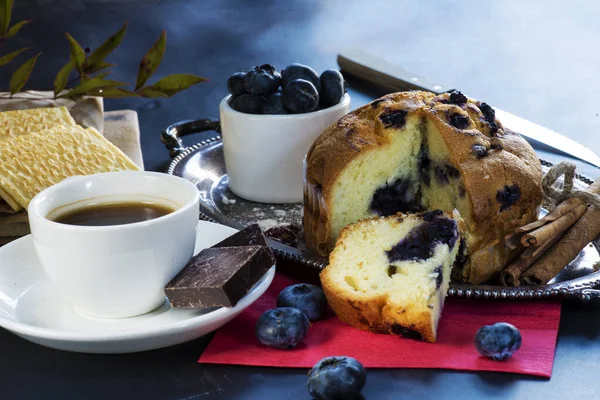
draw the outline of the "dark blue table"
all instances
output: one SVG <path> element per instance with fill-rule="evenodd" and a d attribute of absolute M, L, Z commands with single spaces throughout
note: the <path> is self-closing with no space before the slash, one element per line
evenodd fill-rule
<path fill-rule="evenodd" d="M 319 70 L 336 67 L 336 52 L 346 47 L 361 47 L 426 76 L 432 77 L 472 95 L 563 133 L 600 152 L 599 83 L 597 76 L 600 54 L 596 49 L 600 34 L 597 22 L 600 6 L 592 2 L 581 4 L 543 1 L 527 3 L 515 0 L 501 2 L 321 1 L 67 0 L 16 1 L 14 20 L 34 19 L 3 51 L 25 45 L 43 52 L 28 88 L 51 88 L 53 77 L 68 58 L 68 48 L 62 32 L 66 31 L 92 49 L 126 20 L 131 21 L 123 46 L 108 60 L 120 65 L 110 78 L 134 82 L 139 60 L 164 27 L 168 33 L 168 50 L 156 78 L 175 72 L 187 72 L 209 77 L 210 81 L 167 100 L 127 99 L 106 101 L 106 109 L 135 109 L 139 114 L 146 169 L 163 171 L 170 159 L 157 137 L 166 125 L 179 120 L 218 115 L 218 101 L 226 94 L 225 81 L 231 73 L 266 61 L 280 68 L 292 62 L 303 62 Z M 306 370 L 290 370 L 198 365 L 196 361 L 211 336 L 178 346 L 139 354 L 111 356 L 78 354 L 51 350 L 28 342 L 0 329 L 0 400 L 51 399 L 309 399 L 306 389 Z M 549 380 L 498 373 L 466 373 L 429 370 L 370 370 L 364 392 L 367 399 L 454 399 L 481 398 L 514 399 L 553 399 L 584 398 L 597 393 L 600 364 L 600 307 L 567 301 L 563 308 L 553 379 Z M 352 81 L 353 106 L 360 106 L 378 95 L 362 83 Z M 0 69 L 1 81 L 5 87 L 14 65 Z M 600 174 L 597 169 L 581 165 L 581 171 L 596 179 Z M 542 150 L 539 155 L 554 162 L 561 159 Z M 202 135 L 186 138 L 188 144 L 200 140 Z"/>

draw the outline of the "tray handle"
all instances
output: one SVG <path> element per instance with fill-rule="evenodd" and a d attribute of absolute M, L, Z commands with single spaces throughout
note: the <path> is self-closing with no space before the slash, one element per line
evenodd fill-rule
<path fill-rule="evenodd" d="M 169 152 L 170 157 L 174 157 L 181 153 L 187 149 L 183 144 L 181 137 L 192 134 L 211 130 L 221 134 L 221 127 L 219 119 L 206 118 L 204 119 L 180 121 L 170 125 L 161 133 L 160 139 L 161 141 Z"/>

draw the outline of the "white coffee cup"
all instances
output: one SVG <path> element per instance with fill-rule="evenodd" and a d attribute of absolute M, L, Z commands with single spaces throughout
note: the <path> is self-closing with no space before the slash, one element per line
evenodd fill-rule
<path fill-rule="evenodd" d="M 29 204 L 28 211 L 33 241 L 40 261 L 47 275 L 79 312 L 95 317 L 110 318 L 122 318 L 144 314 L 160 306 L 165 300 L 164 285 L 182 269 L 192 256 L 195 243 L 195 230 L 199 217 L 199 192 L 191 182 L 175 176 L 152 172 L 127 171 L 106 173 L 69 178 L 39 193 Z M 150 201 L 175 209 L 172 213 L 150 220 L 129 224 L 106 226 L 80 226 L 58 223 L 51 219 L 74 209 L 82 208 L 96 203 Z"/>
<path fill-rule="evenodd" d="M 237 196 L 253 201 L 265 203 L 292 203 L 301 202 L 303 198 L 303 160 L 312 144 L 324 129 L 349 112 L 350 106 L 350 97 L 347 93 L 338 104 L 328 108 L 310 113 L 281 115 L 263 115 L 240 113 L 229 106 L 230 96 L 225 97 L 220 104 L 220 116 L 224 155 L 229 187 Z"/>

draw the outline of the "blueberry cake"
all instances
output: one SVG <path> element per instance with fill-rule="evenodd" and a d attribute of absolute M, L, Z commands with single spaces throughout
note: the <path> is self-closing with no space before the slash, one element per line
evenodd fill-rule
<path fill-rule="evenodd" d="M 458 210 L 465 223 L 459 243 L 459 253 L 452 274 L 459 281 L 480 283 L 496 277 L 504 265 L 515 256 L 514 251 L 504 247 L 502 238 L 517 227 L 535 220 L 542 200 L 541 181 L 541 165 L 532 148 L 520 135 L 504 128 L 490 105 L 468 98 L 459 92 L 436 95 L 426 92 L 414 91 L 387 95 L 348 114 L 327 128 L 313 144 L 307 155 L 305 175 L 304 222 L 305 240 L 309 250 L 326 257 L 333 248 L 342 228 L 365 218 L 438 209 L 446 211 Z"/>
<path fill-rule="evenodd" d="M 364 220 L 344 228 L 330 257 L 330 263 L 320 274 L 323 289 L 331 307 L 341 320 L 357 328 L 435 342 L 438 323 L 449 284 L 451 269 L 460 247 L 457 221 L 441 211 L 437 210 L 424 213 L 404 215 L 400 213 L 389 217 L 380 217 Z"/>

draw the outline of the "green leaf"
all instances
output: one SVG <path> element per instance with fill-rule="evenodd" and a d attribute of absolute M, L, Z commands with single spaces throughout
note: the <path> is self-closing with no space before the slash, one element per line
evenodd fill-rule
<path fill-rule="evenodd" d="M 88 67 L 84 69 L 86 73 L 90 74 L 101 71 L 101 70 L 115 66 L 117 65 L 115 64 L 104 62 L 100 62 Z"/>
<path fill-rule="evenodd" d="M 121 86 L 126 86 L 127 83 L 116 81 L 106 80 L 99 78 L 90 78 L 81 83 L 77 86 L 68 92 L 57 97 L 74 97 L 74 96 L 87 94 L 91 92 L 96 92 L 103 89 L 113 88 Z"/>
<path fill-rule="evenodd" d="M 14 0 L 3 0 L 3 4 L 0 7 L 0 27 L 2 35 L 0 35 L 4 38 L 10 25 L 12 11 Z"/>
<path fill-rule="evenodd" d="M 118 47 L 122 41 L 125 35 L 128 22 L 126 22 L 121 29 L 107 39 L 95 50 L 92 52 L 88 58 L 88 62 L 87 63 L 88 67 L 92 67 L 101 62 L 105 59 L 107 55 L 111 53 L 114 49 Z"/>
<path fill-rule="evenodd" d="M 82 71 L 85 60 L 86 55 L 84 50 L 78 42 L 69 34 L 65 33 L 66 36 L 69 42 L 70 52 L 70 57 L 78 71 Z"/>
<path fill-rule="evenodd" d="M 119 88 L 108 88 L 101 91 L 92 92 L 89 94 L 93 95 L 100 96 L 104 98 L 119 98 L 134 97 L 138 95 L 134 92 L 132 92 L 125 89 Z"/>
<path fill-rule="evenodd" d="M 68 82 L 68 79 L 72 70 L 73 70 L 74 66 L 73 60 L 70 60 L 65 66 L 64 65 L 56 76 L 54 82 L 54 94 L 56 98 L 65 88 Z"/>
<path fill-rule="evenodd" d="M 95 76 L 94 78 L 99 79 L 103 79 L 109 75 L 110 75 L 112 71 L 107 71 L 105 72 L 104 72 Z"/>
<path fill-rule="evenodd" d="M 135 92 L 141 96 L 141 97 L 150 98 L 164 98 L 168 97 L 165 93 L 159 90 L 151 88 L 152 87 L 144 87 L 140 89 Z"/>
<path fill-rule="evenodd" d="M 12 95 L 18 92 L 22 89 L 29 79 L 36 62 L 41 53 L 39 53 L 28 60 L 23 64 L 12 74 L 9 85 L 10 90 L 10 94 Z"/>
<path fill-rule="evenodd" d="M 206 81 L 208 79 L 190 74 L 173 74 L 163 78 L 154 84 L 141 89 L 140 91 L 144 90 L 148 91 L 150 90 L 164 93 L 168 97 L 169 97 L 196 84 Z"/>
<path fill-rule="evenodd" d="M 10 53 L 6 55 L 0 57 L 0 66 L 5 65 L 9 63 L 13 60 L 20 54 L 23 52 L 28 50 L 30 48 L 23 48 L 16 51 Z"/>
<path fill-rule="evenodd" d="M 8 30 L 4 36 L 4 38 L 10 38 L 17 34 L 20 29 L 24 26 L 31 22 L 30 20 L 24 20 L 14 25 Z"/>
<path fill-rule="evenodd" d="M 137 77 L 135 90 L 137 90 L 143 86 L 151 75 L 156 71 L 164 55 L 166 47 L 166 32 L 163 30 L 157 41 L 144 56 L 140 63 L 139 69 Z"/>

